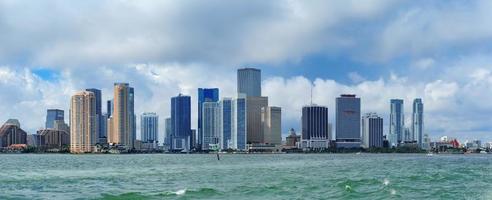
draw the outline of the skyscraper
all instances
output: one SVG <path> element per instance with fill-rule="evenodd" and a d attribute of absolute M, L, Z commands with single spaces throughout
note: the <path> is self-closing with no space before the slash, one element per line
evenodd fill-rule
<path fill-rule="evenodd" d="M 248 97 L 252 96 L 253 97 L 260 97 L 261 95 L 261 70 L 253 68 L 240 68 L 242 69 L 238 69 L 237 76 L 237 92 L 241 94 L 245 94 Z"/>
<path fill-rule="evenodd" d="M 221 115 L 220 124 L 220 148 L 225 150 L 231 148 L 232 144 L 232 135 L 234 119 L 233 114 L 233 100 L 230 98 L 223 98 L 220 102 L 220 117 Z"/>
<path fill-rule="evenodd" d="M 165 132 L 164 145 L 169 148 L 171 144 L 172 134 L 172 129 L 173 131 L 172 127 L 171 118 L 166 118 L 165 121 Z"/>
<path fill-rule="evenodd" d="M 171 99 L 171 123 L 172 131 L 171 150 L 183 150 L 187 151 L 191 150 L 192 146 L 191 135 L 191 96 L 185 96 L 179 93 L 179 95 Z"/>
<path fill-rule="evenodd" d="M 108 119 L 111 115 L 112 117 L 114 107 L 113 100 L 108 100 L 107 103 L 107 109 Z"/>
<path fill-rule="evenodd" d="M 155 113 L 143 113 L 141 116 L 141 126 L 140 124 L 141 130 L 141 141 L 147 143 L 151 143 L 158 142 L 158 115 Z"/>
<path fill-rule="evenodd" d="M 301 122 L 302 120 L 301 129 L 302 129 L 301 136 L 301 147 L 309 149 L 323 149 L 328 148 L 330 138 L 329 133 L 328 112 L 328 108 L 324 106 L 311 105 L 302 107 L 302 111 Z"/>
<path fill-rule="evenodd" d="M 247 103 L 247 144 L 258 144 L 265 143 L 264 138 L 264 129 L 262 125 L 262 108 L 268 108 L 268 97 L 254 96 L 246 97 Z"/>
<path fill-rule="evenodd" d="M 101 90 L 93 88 L 90 88 L 85 90 L 94 93 L 96 100 L 96 117 L 99 125 L 97 131 L 96 129 L 97 133 L 96 134 L 98 138 L 98 140 L 104 138 L 104 136 L 105 138 L 103 129 L 104 127 L 100 125 L 103 123 L 102 120 L 106 120 L 102 118 L 102 105 L 101 94 Z"/>
<path fill-rule="evenodd" d="M 383 118 L 379 117 L 376 113 L 368 113 L 362 117 L 362 133 L 361 137 L 362 141 L 362 147 L 364 148 L 383 147 Z"/>
<path fill-rule="evenodd" d="M 234 119 L 233 118 L 232 133 L 231 139 L 232 141 L 232 149 L 241 150 L 246 150 L 247 146 L 246 147 L 247 141 L 248 132 L 247 125 L 247 101 L 245 95 L 243 94 L 244 95 L 239 95 L 239 97 L 233 100 L 232 105 L 232 115 Z"/>
<path fill-rule="evenodd" d="M 198 141 L 195 142 L 198 144 L 198 148 L 202 148 L 202 140 L 203 136 L 202 127 L 202 106 L 204 102 L 218 102 L 219 100 L 219 89 L 217 88 L 198 88 L 198 137 L 197 135 Z"/>
<path fill-rule="evenodd" d="M 389 136 L 389 140 L 390 146 L 396 146 L 400 143 L 401 143 L 403 139 L 404 123 L 404 101 L 401 99 L 391 99 L 390 102 L 390 108 L 391 106 L 390 115 L 390 123 Z"/>
<path fill-rule="evenodd" d="M 423 129 L 424 123 L 423 119 L 424 119 L 423 113 L 424 107 L 422 100 L 423 99 L 417 98 L 413 101 L 412 127 L 412 132 L 414 141 L 417 141 L 419 147 L 421 148 L 425 147 L 423 145 Z"/>
<path fill-rule="evenodd" d="M 354 95 L 350 94 L 342 94 L 340 97 L 336 98 L 336 143 L 338 148 L 359 148 L 360 146 L 361 121 L 361 116 L 360 112 L 361 108 L 361 100 Z"/>
<path fill-rule="evenodd" d="M 71 153 L 81 153 L 92 152 L 96 143 L 97 134 L 96 136 L 98 125 L 97 126 L 96 107 L 96 98 L 94 93 L 86 91 L 76 92 L 71 98 L 70 127 L 70 149 Z"/>
<path fill-rule="evenodd" d="M 279 107 L 263 107 L 262 110 L 262 122 L 264 130 L 264 143 L 269 144 L 280 145 L 282 141 L 281 134 L 281 108 Z"/>
<path fill-rule="evenodd" d="M 46 129 L 50 129 L 54 128 L 54 121 L 57 120 L 64 120 L 64 111 L 59 109 L 48 109 L 47 112 L 45 126 Z"/>
<path fill-rule="evenodd" d="M 122 145 L 128 149 L 132 149 L 134 147 L 133 124 L 134 123 L 132 120 L 134 117 L 131 106 L 133 106 L 131 94 L 131 90 L 128 83 L 115 83 L 114 86 L 113 115 L 110 118 L 109 124 L 111 127 L 109 128 L 111 132 L 108 135 L 108 143 L 119 145 Z"/>
<path fill-rule="evenodd" d="M 134 108 L 135 102 L 134 97 L 135 99 L 134 89 L 135 88 L 131 87 L 129 89 L 129 97 L 128 104 L 129 108 L 128 108 L 130 119 L 130 124 L 131 124 L 130 128 L 130 132 L 131 136 L 130 142 L 132 149 L 134 146 L 134 142 L 136 139 L 136 126 L 137 116 L 136 116 Z"/>
<path fill-rule="evenodd" d="M 221 127 L 220 129 L 221 121 L 220 123 L 221 116 L 219 104 L 218 102 L 204 102 L 202 109 L 202 138 L 202 150 L 210 150 L 214 149 L 219 146 L 220 141 L 220 137 L 221 133 L 220 134 Z"/>

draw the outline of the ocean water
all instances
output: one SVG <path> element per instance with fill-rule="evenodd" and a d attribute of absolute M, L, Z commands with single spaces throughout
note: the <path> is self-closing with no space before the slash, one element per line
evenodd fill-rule
<path fill-rule="evenodd" d="M 424 154 L 364 154 L 360 155 L 350 154 L 293 154 L 271 155 L 221 155 L 221 161 L 216 160 L 216 155 L 174 155 L 164 154 L 142 155 L 104 155 L 21 154 L 17 155 L 0 155 L 0 199 L 232 199 L 236 200 L 245 199 L 492 199 L 492 155 L 435 155 L 431 157 Z"/>

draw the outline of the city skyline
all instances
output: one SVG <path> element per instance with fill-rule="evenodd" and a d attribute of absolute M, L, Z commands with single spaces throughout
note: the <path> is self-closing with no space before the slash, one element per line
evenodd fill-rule
<path fill-rule="evenodd" d="M 80 6 L 63 2 L 51 2 L 23 4 L 15 1 L 8 3 L 2 2 L 0 7 L 5 15 L 0 21 L 0 29 L 7 30 L 0 41 L 3 45 L 0 49 L 0 92 L 5 93 L 0 99 L 0 122 L 12 118 L 19 119 L 28 133 L 33 133 L 45 126 L 43 119 L 48 108 L 61 109 L 68 113 L 70 97 L 74 92 L 86 88 L 97 88 L 101 90 L 103 100 L 111 99 L 112 82 L 128 82 L 137 89 L 135 102 L 146 102 L 135 105 L 135 114 L 156 111 L 159 116 L 166 117 L 169 110 L 170 97 L 180 93 L 189 95 L 196 101 L 196 88 L 221 88 L 221 96 L 234 96 L 236 92 L 235 68 L 254 67 L 262 70 L 262 95 L 269 96 L 269 104 L 282 107 L 282 133 L 284 137 L 290 128 L 300 129 L 301 107 L 310 103 L 310 88 L 313 87 L 313 102 L 326 106 L 332 111 L 335 107 L 335 97 L 341 94 L 357 94 L 362 100 L 362 112 L 377 112 L 384 119 L 385 135 L 389 122 L 388 99 L 404 99 L 405 125 L 412 124 L 412 103 L 415 98 L 422 98 L 426 108 L 424 132 L 434 139 L 446 135 L 464 140 L 480 139 L 484 141 L 492 141 L 492 126 L 488 117 L 492 109 L 489 103 L 492 96 L 487 90 L 492 84 L 492 51 L 489 39 L 492 35 L 490 11 L 491 1 L 454 2 L 388 1 L 370 1 L 366 3 L 351 3 L 323 1 L 278 3 L 274 2 L 238 3 L 195 2 L 196 6 L 181 2 L 153 3 L 145 2 L 115 2 L 110 5 L 91 0 Z M 66 12 L 75 6 L 80 10 L 76 13 Z M 198 108 L 192 103 L 192 115 L 196 115 Z M 330 112 L 330 122 L 335 123 L 335 113 Z M 244 8 L 255 12 L 239 14 Z M 191 128 L 196 129 L 197 121 L 193 119 Z M 214 13 L 214 17 L 207 16 L 203 13 Z M 175 12 L 185 8 L 190 12 Z M 318 8 L 330 8 L 329 12 Z M 161 118 L 160 127 L 165 127 Z"/>

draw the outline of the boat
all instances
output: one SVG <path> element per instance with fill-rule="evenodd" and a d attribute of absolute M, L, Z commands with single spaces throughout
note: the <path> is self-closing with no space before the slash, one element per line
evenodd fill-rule
<path fill-rule="evenodd" d="M 426 156 L 433 156 L 434 154 L 430 152 L 426 154 L 428 155 Z"/>

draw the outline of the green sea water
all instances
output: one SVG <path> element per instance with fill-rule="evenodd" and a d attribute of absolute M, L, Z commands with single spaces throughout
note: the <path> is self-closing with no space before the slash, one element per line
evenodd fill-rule
<path fill-rule="evenodd" d="M 143 155 L 74 155 L 48 154 L 38 155 L 20 154 L 18 155 L 0 155 L 0 199 L 231 199 L 235 200 L 244 199 L 492 199 L 492 155 L 441 155 L 427 156 L 423 154 L 408 155 L 404 154 L 293 154 L 271 155 L 221 155 L 221 161 L 216 160 L 216 155 L 169 155 L 165 154 Z"/>

